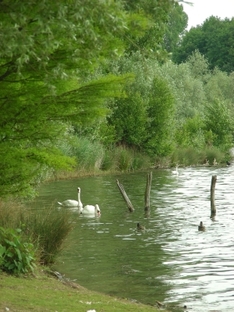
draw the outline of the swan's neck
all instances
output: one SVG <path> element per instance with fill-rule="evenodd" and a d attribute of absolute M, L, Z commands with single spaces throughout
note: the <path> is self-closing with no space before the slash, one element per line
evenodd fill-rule
<path fill-rule="evenodd" d="M 78 192 L 78 202 L 79 206 L 83 206 L 80 198 L 80 192 Z"/>

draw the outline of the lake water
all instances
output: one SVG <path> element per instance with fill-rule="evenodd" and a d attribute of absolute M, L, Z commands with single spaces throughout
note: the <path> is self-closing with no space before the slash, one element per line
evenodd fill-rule
<path fill-rule="evenodd" d="M 101 211 L 101 218 L 89 218 L 77 215 L 75 227 L 67 241 L 65 249 L 57 261 L 55 269 L 89 289 L 154 305 L 156 300 L 165 303 L 168 309 L 175 311 L 179 307 L 187 306 L 189 311 L 198 312 L 215 310 L 225 312 L 234 310 L 234 225 L 234 167 L 230 166 L 222 168 L 216 167 L 179 168 L 179 176 L 174 175 L 171 170 L 153 170 L 153 176 L 151 194 L 151 210 L 149 218 L 145 218 L 144 211 L 144 195 L 146 183 L 147 172 L 114 176 L 107 176 L 91 177 L 66 181 L 58 181 L 44 185 L 36 202 L 36 206 L 45 207 L 60 201 L 77 198 L 76 188 L 81 186 L 81 199 L 84 204 L 99 204 Z M 214 221 L 210 220 L 210 187 L 212 175 L 217 175 L 215 194 L 217 213 Z M 116 178 L 123 185 L 135 209 L 133 213 L 129 212 L 116 184 Z M 147 228 L 144 232 L 137 231 L 135 226 L 138 222 Z M 206 232 L 198 232 L 198 226 L 201 220 L 206 227 Z"/>

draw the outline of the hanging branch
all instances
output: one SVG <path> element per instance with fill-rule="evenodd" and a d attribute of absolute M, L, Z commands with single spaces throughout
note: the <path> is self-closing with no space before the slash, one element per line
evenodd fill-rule
<path fill-rule="evenodd" d="M 215 187 L 217 179 L 217 177 L 218 176 L 214 175 L 213 174 L 211 182 L 210 195 L 211 210 L 211 214 L 210 218 L 212 219 L 214 218 L 216 214 L 215 197 Z"/>
<path fill-rule="evenodd" d="M 117 179 L 116 182 L 121 193 L 124 199 L 127 204 L 129 211 L 132 212 L 134 211 L 134 208 L 131 202 L 126 193 L 122 184 L 121 185 Z"/>
<path fill-rule="evenodd" d="M 152 182 L 152 172 L 151 172 L 147 174 L 146 190 L 145 191 L 145 209 L 144 209 L 146 214 L 148 215 L 150 211 L 150 194 Z"/>

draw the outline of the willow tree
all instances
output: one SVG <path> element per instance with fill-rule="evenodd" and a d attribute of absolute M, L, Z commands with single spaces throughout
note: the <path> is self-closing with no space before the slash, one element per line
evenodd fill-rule
<path fill-rule="evenodd" d="M 146 57 L 151 57 L 161 61 L 165 60 L 168 56 L 164 43 L 165 37 L 168 31 L 169 21 L 171 20 L 170 15 L 173 10 L 175 6 L 178 6 L 177 1 L 167 0 L 160 1 L 158 0 L 133 0 L 125 0 L 124 2 L 126 10 L 133 13 L 138 14 L 144 15 L 148 16 L 149 20 L 149 24 L 143 32 L 131 32 L 127 33 L 127 43 L 128 45 L 127 52 L 131 54 L 139 50 Z M 136 30 L 139 26 L 133 21 Z M 178 38 L 178 34 L 174 32 L 174 37 Z"/>
<path fill-rule="evenodd" d="M 75 163 L 73 159 L 62 155 L 59 149 L 59 139 L 69 134 L 69 125 L 73 122 L 83 124 L 91 122 L 97 117 L 105 114 L 104 98 L 119 94 L 124 79 L 113 77 L 100 80 L 95 82 L 83 83 L 87 76 L 106 58 L 116 58 L 124 51 L 124 44 L 121 38 L 128 27 L 128 16 L 123 9 L 120 1 L 77 0 L 63 1 L 44 0 L 40 1 L 29 0 L 25 1 L 9 0 L 0 0 L 0 39 L 1 43 L 0 56 L 0 86 L 1 90 L 0 103 L 1 112 L 0 117 L 0 197 L 10 194 L 30 194 L 34 186 L 50 168 L 71 168 Z"/>
<path fill-rule="evenodd" d="M 102 1 L 98 0 L 63 0 L 59 1 L 47 0 L 36 1 L 32 0 L 0 0 L 0 86 L 1 90 L 0 103 L 1 112 L 0 119 L 0 197 L 10 194 L 27 194 L 32 190 L 32 186 L 37 183 L 48 170 L 62 167 L 71 168 L 75 164 L 74 160 L 63 155 L 59 150 L 60 138 L 68 136 L 70 124 L 74 123 L 84 126 L 91 123 L 100 116 L 106 116 L 105 98 L 120 95 L 125 78 L 112 77 L 105 77 L 96 81 L 90 81 L 90 74 L 99 66 L 107 63 L 108 59 L 117 59 L 128 49 L 132 42 L 131 38 L 137 38 L 137 43 L 143 42 L 152 26 L 152 20 L 148 13 L 146 3 L 138 1 L 138 9 L 126 9 L 125 2 L 121 0 Z M 173 1 L 167 0 L 166 7 L 162 1 L 158 2 L 152 0 L 151 4 L 157 4 L 158 19 L 165 19 L 168 9 Z M 157 27 L 161 32 L 159 23 Z"/>

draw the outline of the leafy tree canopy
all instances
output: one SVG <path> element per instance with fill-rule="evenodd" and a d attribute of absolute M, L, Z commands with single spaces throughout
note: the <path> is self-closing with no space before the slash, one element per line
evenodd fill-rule
<path fill-rule="evenodd" d="M 212 138 L 211 142 L 214 146 L 218 146 L 223 148 L 225 150 L 231 146 L 233 141 L 233 135 L 232 137 L 233 129 L 233 122 L 231 118 L 230 112 L 225 103 L 217 100 L 207 105 L 205 112 L 205 126 L 206 130 L 211 132 L 212 134 Z"/>
<path fill-rule="evenodd" d="M 116 64 L 112 64 L 114 70 L 118 73 L 124 74 L 127 72 L 132 72 L 137 76 L 133 82 L 126 85 L 125 90 L 127 97 L 126 99 L 120 99 L 112 103 L 112 113 L 108 118 L 108 125 L 114 130 L 115 138 L 115 143 L 133 147 L 151 156 L 164 156 L 170 154 L 174 132 L 174 123 L 173 119 L 175 110 L 174 107 L 174 99 L 171 91 L 167 83 L 160 74 L 159 64 L 150 58 L 145 59 L 138 51 L 130 56 L 121 58 Z"/>
<path fill-rule="evenodd" d="M 195 27 L 190 29 L 184 36 L 179 46 L 175 51 L 173 56 L 173 60 L 177 63 L 183 63 L 196 49 L 205 56 L 209 63 L 212 70 L 217 67 L 221 70 L 229 73 L 234 71 L 233 57 L 234 55 L 234 18 L 221 20 L 221 19 L 217 17 L 211 16 L 200 26 Z"/>
<path fill-rule="evenodd" d="M 1 172 L 0 183 L 0 196 L 11 194 L 30 194 L 33 185 L 38 182 L 49 168 L 70 168 L 75 165 L 74 160 L 63 155 L 59 151 L 59 140 L 67 136 L 72 122 L 84 125 L 93 121 L 107 112 L 103 100 L 108 97 L 120 95 L 125 78 L 108 77 L 84 84 L 85 77 L 107 57 L 116 58 L 124 51 L 124 43 L 121 39 L 128 27 L 129 15 L 124 11 L 120 1 L 64 1 L 13 1 L 2 1 L 0 3 L 0 86 L 1 90 L 0 103 L 1 110 L 0 121 L 0 168 Z"/>
<path fill-rule="evenodd" d="M 144 32 L 135 34 L 134 32 L 129 33 L 127 38 L 129 43 L 126 51 L 130 53 L 138 51 L 148 57 L 156 58 L 158 60 L 163 61 L 168 58 L 168 52 L 171 52 L 173 46 L 179 40 L 179 34 L 187 27 L 187 15 L 183 11 L 183 7 L 176 2 L 178 1 L 164 0 L 134 0 L 136 1 L 126 0 L 124 3 L 127 11 L 134 12 L 139 15 L 148 16 L 148 23 Z"/>
<path fill-rule="evenodd" d="M 179 42 L 181 37 L 184 33 L 187 26 L 188 21 L 188 17 L 186 13 L 183 10 L 183 6 L 178 4 L 179 3 L 175 3 L 171 8 L 165 32 L 163 39 L 163 46 L 169 53 L 173 53 L 174 50 L 177 46 Z"/>
<path fill-rule="evenodd" d="M 108 111 L 105 102 L 106 98 L 122 96 L 122 88 L 129 76 L 118 77 L 111 75 L 91 82 L 90 76 L 98 68 L 112 60 L 117 59 L 126 52 L 142 48 L 160 58 L 162 51 L 161 45 L 168 14 L 175 2 L 171 0 L 124 1 L 118 0 L 101 1 L 97 0 L 63 0 L 59 1 L 47 0 L 36 1 L 0 0 L 0 86 L 1 90 L 0 103 L 1 112 L 0 119 L 0 197 L 11 194 L 31 195 L 32 187 L 42 179 L 47 172 L 55 168 L 72 168 L 75 164 L 75 160 L 70 157 L 65 157 L 60 148 L 60 142 L 68 137 L 75 124 L 80 127 L 86 127 L 105 115 Z"/>

